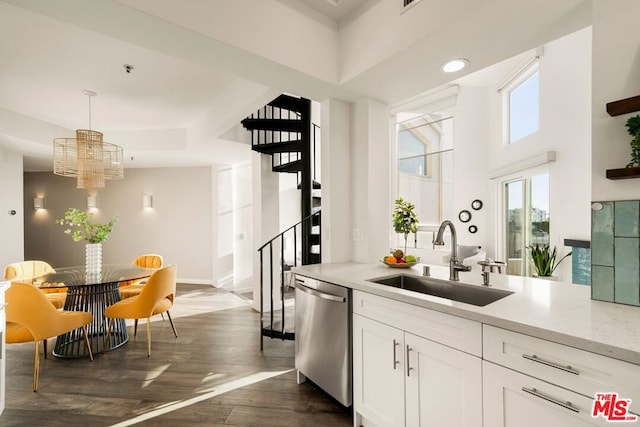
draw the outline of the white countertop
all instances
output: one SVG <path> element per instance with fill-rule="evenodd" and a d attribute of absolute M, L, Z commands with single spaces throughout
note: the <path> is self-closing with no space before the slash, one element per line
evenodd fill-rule
<path fill-rule="evenodd" d="M 513 294 L 483 307 L 476 306 L 369 282 L 367 279 L 393 275 L 399 273 L 422 274 L 423 263 L 406 269 L 390 268 L 380 262 L 372 263 L 347 262 L 332 264 L 318 264 L 296 267 L 292 270 L 298 274 L 404 302 L 567 345 L 640 365 L 640 307 L 636 307 L 591 300 L 589 286 L 580 285 L 494 273 L 491 274 L 491 286 L 498 289 L 511 290 Z M 482 280 L 480 272 L 460 272 L 460 282 L 481 286 Z M 449 272 L 448 267 L 430 266 L 431 278 L 448 279 Z"/>

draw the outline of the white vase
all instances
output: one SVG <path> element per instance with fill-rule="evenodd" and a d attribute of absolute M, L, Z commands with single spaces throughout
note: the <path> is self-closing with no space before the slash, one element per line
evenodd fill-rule
<path fill-rule="evenodd" d="M 92 244 L 86 244 L 86 271 L 87 275 L 100 275 L 101 271 L 102 261 L 102 243 L 94 243 Z"/>

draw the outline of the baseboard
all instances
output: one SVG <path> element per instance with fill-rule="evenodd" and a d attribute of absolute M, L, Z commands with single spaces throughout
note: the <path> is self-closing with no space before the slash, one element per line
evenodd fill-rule
<path fill-rule="evenodd" d="M 197 279 L 181 278 L 177 278 L 176 281 L 177 283 L 194 284 L 205 285 L 209 285 L 213 286 L 213 284 L 211 280 Z"/>

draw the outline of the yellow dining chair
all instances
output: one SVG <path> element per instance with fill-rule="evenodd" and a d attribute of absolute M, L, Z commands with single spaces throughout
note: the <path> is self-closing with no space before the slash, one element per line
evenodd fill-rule
<path fill-rule="evenodd" d="M 12 283 L 6 293 L 6 343 L 21 343 L 35 341 L 35 352 L 33 386 L 33 391 L 37 392 L 39 373 L 39 342 L 82 327 L 84 341 L 91 361 L 94 361 L 87 335 L 86 325 L 92 321 L 92 314 L 88 312 L 72 311 L 61 311 L 54 308 L 47 299 L 44 294 L 32 285 L 24 283 Z"/>
<path fill-rule="evenodd" d="M 138 296 L 131 297 L 120 301 L 106 308 L 104 313 L 105 317 L 109 318 L 104 348 L 107 348 L 114 319 L 135 319 L 134 330 L 134 335 L 137 330 L 138 319 L 147 318 L 147 329 L 146 333 L 147 351 L 149 357 L 151 354 L 151 341 L 150 318 L 154 315 L 161 314 L 166 312 L 176 338 L 178 337 L 174 324 L 170 315 L 169 310 L 173 305 L 176 289 L 176 282 L 177 266 L 168 266 L 158 270 L 151 275 Z"/>
<path fill-rule="evenodd" d="M 28 260 L 14 263 L 7 265 L 4 271 L 4 279 L 14 282 L 28 283 L 32 284 L 35 278 L 42 276 L 49 273 L 55 273 L 55 271 L 47 262 L 38 260 Z M 66 287 L 52 287 L 47 289 L 43 288 L 39 289 L 45 294 L 48 300 L 55 308 L 60 309 L 64 307 L 67 289 Z"/>
<path fill-rule="evenodd" d="M 123 282 L 120 282 L 120 293 L 121 299 L 127 299 L 139 295 L 146 282 L 146 278 L 141 280 L 135 280 Z M 163 260 L 162 256 L 154 254 L 146 254 L 137 257 L 133 262 L 134 265 L 144 268 L 159 268 L 163 267 Z"/>

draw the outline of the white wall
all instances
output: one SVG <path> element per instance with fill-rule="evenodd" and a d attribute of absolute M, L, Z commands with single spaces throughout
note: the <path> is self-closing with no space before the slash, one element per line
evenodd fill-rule
<path fill-rule="evenodd" d="M 107 181 L 104 190 L 78 190 L 74 179 L 55 176 L 50 172 L 24 173 L 25 245 L 25 259 L 43 259 L 54 266 L 82 265 L 84 261 L 84 244 L 75 242 L 68 236 L 63 234 L 63 227 L 54 223 L 61 217 L 66 209 L 72 207 L 86 210 L 86 198 L 88 194 L 97 194 L 98 209 L 95 216 L 96 221 L 104 222 L 117 215 L 119 219 L 109 238 L 103 245 L 103 262 L 108 263 L 130 263 L 136 256 L 146 253 L 157 253 L 163 256 L 166 264 L 177 264 L 179 281 L 194 283 L 212 283 L 215 272 L 212 266 L 213 252 L 212 248 L 216 243 L 216 235 L 212 219 L 212 183 L 211 168 L 207 167 L 185 168 L 126 169 L 124 181 Z M 34 212 L 32 198 L 38 194 L 44 196 L 46 211 Z M 145 210 L 142 206 L 142 194 L 151 194 L 153 198 L 153 209 Z"/>
<path fill-rule="evenodd" d="M 625 125 L 628 118 L 640 114 L 638 112 L 612 117 L 606 113 L 606 103 L 640 95 L 640 62 L 639 58 L 640 32 L 636 31 L 638 18 L 640 14 L 640 3 L 636 0 L 617 0 L 613 8 L 611 2 L 603 0 L 593 0 L 594 10 L 593 39 L 593 64 L 592 109 L 593 118 L 592 171 L 592 200 L 597 201 L 624 200 L 640 200 L 640 187 L 638 179 L 620 180 L 606 180 L 606 170 L 625 167 L 630 160 L 630 144 L 631 136 L 627 133 Z"/>
<path fill-rule="evenodd" d="M 547 151 L 556 151 L 557 160 L 548 164 L 550 179 L 550 245 L 557 245 L 560 254 L 568 253 L 571 248 L 563 248 L 563 241 L 567 238 L 590 240 L 590 209 L 591 191 L 587 183 L 591 182 L 591 171 L 589 165 L 591 161 L 591 107 L 590 95 L 591 75 L 591 29 L 587 28 L 544 45 L 544 55 L 539 63 L 540 104 L 539 131 L 521 141 L 508 145 L 503 145 L 502 130 L 502 121 L 494 119 L 502 116 L 501 96 L 495 89 L 490 92 L 491 123 L 489 153 L 490 170 L 494 171 L 524 161 Z M 564 262 L 557 273 L 562 280 L 571 281 L 571 263 Z M 503 177 L 494 179 L 493 201 L 491 205 L 499 209 L 498 198 L 501 190 L 499 183 Z M 498 236 L 500 231 L 496 227 L 500 225 L 494 220 L 491 235 Z M 520 173 L 514 172 L 510 177 L 516 177 Z"/>
<path fill-rule="evenodd" d="M 322 102 L 322 161 L 321 165 L 322 173 L 322 219 L 321 247 L 322 251 L 322 262 L 343 262 L 351 259 L 352 251 L 352 229 L 350 212 L 352 195 L 349 183 L 351 179 L 350 159 L 351 129 L 350 104 L 344 101 L 333 99 Z"/>
<path fill-rule="evenodd" d="M 217 256 L 214 261 L 215 268 L 217 272 L 217 279 L 214 283 L 215 285 L 229 289 L 233 289 L 234 259 L 234 250 L 232 242 L 234 242 L 234 203 L 233 196 L 234 192 L 233 183 L 233 171 L 231 167 L 227 166 L 219 167 L 215 172 L 217 179 L 216 183 L 217 191 L 217 200 L 214 211 L 216 214 L 214 221 L 217 229 L 216 250 Z"/>
<path fill-rule="evenodd" d="M 253 277 L 254 269 L 253 260 L 255 256 L 254 243 L 253 209 L 254 209 L 252 189 L 253 181 L 252 163 L 245 163 L 232 166 L 219 167 L 216 172 L 218 177 L 217 184 L 218 189 L 216 198 L 217 204 L 217 263 L 218 277 L 214 284 L 227 290 L 231 291 L 250 290 L 253 285 Z"/>
<path fill-rule="evenodd" d="M 298 181 L 297 173 L 281 173 L 271 172 L 278 178 L 279 186 L 279 207 L 280 211 L 279 224 L 279 233 L 301 220 L 301 191 L 297 189 Z"/>
<path fill-rule="evenodd" d="M 260 275 L 262 275 L 265 284 L 269 283 L 269 251 L 265 250 L 263 256 L 263 269 L 261 269 L 257 250 L 265 243 L 279 233 L 279 185 L 278 174 L 272 171 L 271 157 L 257 152 L 252 152 L 252 166 L 253 228 L 254 242 L 253 271 L 255 272 L 253 287 L 253 309 L 259 309 L 260 295 Z M 272 261 L 275 266 L 279 265 L 278 261 L 279 247 L 274 249 Z M 274 269 L 272 277 L 275 283 L 279 283 L 279 272 Z M 263 290 L 264 301 L 267 301 L 269 289 L 267 285 Z M 279 292 L 274 292 L 274 299 L 279 299 Z"/>
<path fill-rule="evenodd" d="M 252 226 L 253 210 L 253 200 L 251 188 L 252 182 L 252 168 L 250 163 L 236 165 L 232 168 L 233 206 L 233 290 L 247 289 L 251 289 L 254 270 L 252 260 L 256 255 L 254 249 L 254 231 Z M 228 245 L 229 241 L 225 243 Z"/>
<path fill-rule="evenodd" d="M 390 125 L 389 107 L 377 101 L 369 98 L 361 98 L 352 104 L 351 115 L 352 119 L 352 141 L 350 149 L 351 173 L 350 191 L 351 195 L 351 214 L 350 219 L 353 229 L 353 236 L 351 260 L 361 262 L 372 262 L 380 259 L 389 251 L 389 235 L 392 207 L 390 199 Z"/>
<path fill-rule="evenodd" d="M 23 260 L 24 252 L 24 240 L 23 229 L 24 225 L 23 182 L 23 159 L 21 155 L 0 148 L 0 229 L 2 232 L 3 242 L 0 246 L 0 268 L 4 268 L 7 264 Z M 31 197 L 31 211 L 33 211 L 33 197 Z M 10 213 L 15 210 L 15 214 Z"/>
<path fill-rule="evenodd" d="M 494 208 L 490 202 L 490 189 L 488 183 L 488 176 L 489 154 L 487 149 L 489 124 L 494 118 L 488 107 L 487 90 L 483 88 L 463 87 L 457 98 L 457 107 L 453 110 L 454 116 L 454 130 L 453 134 L 454 144 L 454 165 L 453 169 L 454 177 L 453 218 L 449 218 L 455 223 L 458 234 L 458 244 L 482 246 L 489 255 L 493 253 L 494 248 L 492 224 Z M 461 223 L 458 219 L 458 213 L 462 210 L 468 210 L 472 216 L 471 220 L 467 223 Z M 475 212 L 471 207 L 471 202 L 476 199 L 483 201 L 483 208 Z M 468 232 L 469 225 L 475 225 L 478 230 L 475 234 Z"/>

